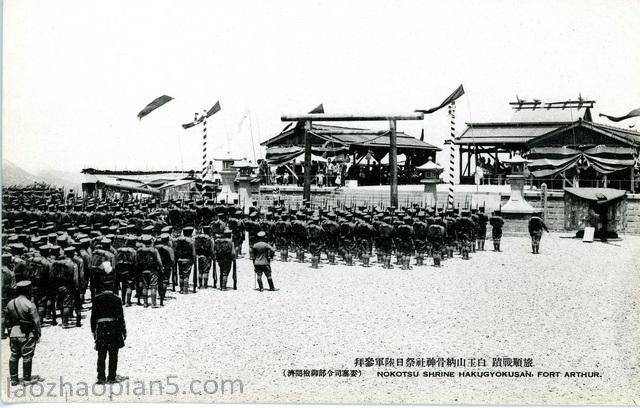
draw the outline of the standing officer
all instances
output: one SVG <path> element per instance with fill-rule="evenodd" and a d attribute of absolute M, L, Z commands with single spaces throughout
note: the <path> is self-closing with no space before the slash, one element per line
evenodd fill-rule
<path fill-rule="evenodd" d="M 197 235 L 194 240 L 197 259 L 198 279 L 198 288 L 208 287 L 208 278 L 213 260 L 213 240 L 210 235 L 210 227 L 206 225 L 202 227 L 202 233 Z"/>
<path fill-rule="evenodd" d="M 539 254 L 540 241 L 544 230 L 549 233 L 549 231 L 543 220 L 540 217 L 534 216 L 529 220 L 528 229 L 531 237 L 532 243 L 532 254 Z"/>
<path fill-rule="evenodd" d="M 485 241 L 486 237 L 487 229 L 488 218 L 484 211 L 484 207 L 481 207 L 480 212 L 476 215 L 478 216 L 477 233 L 478 251 L 485 251 Z"/>
<path fill-rule="evenodd" d="M 189 291 L 189 279 L 191 272 L 191 268 L 194 267 L 194 293 L 196 292 L 197 279 L 196 275 L 197 271 L 195 245 L 191 237 L 195 228 L 189 226 L 183 229 L 183 235 L 177 238 L 174 243 L 175 245 L 175 253 L 179 277 L 180 293 L 187 294 Z"/>
<path fill-rule="evenodd" d="M 489 222 L 492 227 L 492 238 L 494 247 L 494 251 L 499 252 L 500 248 L 501 240 L 503 231 L 502 230 L 503 224 L 504 226 L 504 221 L 502 217 L 496 215 L 490 216 Z"/>
<path fill-rule="evenodd" d="M 115 274 L 116 262 L 115 255 L 110 251 L 111 247 L 111 240 L 103 237 L 98 244 L 98 248 L 92 251 L 90 265 L 91 274 L 94 287 L 93 288 L 94 293 L 99 293 L 106 288 L 110 290 L 116 290 L 117 285 L 116 272 Z"/>
<path fill-rule="evenodd" d="M 217 239 L 214 243 L 214 252 L 216 261 L 217 261 L 220 272 L 220 290 L 227 290 L 227 279 L 233 263 L 235 262 L 236 253 L 232 239 L 232 231 L 228 229 L 225 230 L 221 239 Z M 234 269 L 233 279 L 234 281 L 234 290 L 237 289 L 237 276 Z"/>
<path fill-rule="evenodd" d="M 59 310 L 61 315 L 63 328 L 68 327 L 72 309 L 75 303 L 74 292 L 76 290 L 78 282 L 78 273 L 76 264 L 71 259 L 75 250 L 72 246 L 64 249 L 64 254 L 58 257 L 52 264 L 52 273 L 53 287 L 56 288 L 56 305 Z"/>
<path fill-rule="evenodd" d="M 338 236 L 339 226 L 336 221 L 336 213 L 330 212 L 327 217 L 321 224 L 324 234 L 325 248 L 327 253 L 327 257 L 330 264 L 335 264 L 335 259 L 336 253 L 338 246 Z"/>
<path fill-rule="evenodd" d="M 159 288 L 160 306 L 164 306 L 164 301 L 170 278 L 173 275 L 175 267 L 175 255 L 172 247 L 170 243 L 170 237 L 168 233 L 164 233 L 160 235 L 160 241 L 155 247 L 158 251 L 162 262 L 163 270 L 162 277 L 159 282 Z M 215 270 L 214 272 L 214 287 L 215 285 Z"/>
<path fill-rule="evenodd" d="M 263 290 L 262 274 L 264 273 L 267 278 L 270 292 L 276 290 L 272 279 L 270 262 L 275 253 L 274 249 L 269 244 L 264 241 L 266 239 L 266 235 L 264 231 L 260 231 L 256 237 L 257 242 L 253 246 L 252 250 L 253 256 L 254 269 L 257 276 L 258 290 L 262 292 Z"/>
<path fill-rule="evenodd" d="M 31 283 L 31 295 L 30 299 L 37 309 L 40 316 L 44 317 L 46 309 L 47 297 L 47 291 L 51 274 L 51 263 L 47 257 L 49 248 L 48 246 L 43 245 L 39 247 L 39 254 L 27 260 L 27 275 L 28 279 Z M 5 295 L 3 290 L 3 292 L 3 298 Z"/>
<path fill-rule="evenodd" d="M 126 304 L 129 308 L 131 304 L 132 291 L 136 288 L 139 275 L 139 271 L 136 269 L 137 265 L 136 254 L 137 256 L 135 236 L 127 235 L 124 240 L 124 245 L 117 249 L 115 260 L 116 264 L 116 276 L 117 282 L 116 293 L 120 292 L 122 304 Z"/>
<path fill-rule="evenodd" d="M 31 375 L 32 367 L 32 361 L 36 346 L 41 336 L 40 318 L 35 305 L 28 299 L 29 295 L 29 291 L 30 281 L 24 280 L 17 283 L 16 288 L 17 297 L 7 303 L 7 308 L 6 319 L 7 327 L 10 328 L 10 346 L 11 354 L 9 360 L 9 367 L 11 382 L 11 386 L 19 385 L 18 367 L 20 358 L 23 360 L 23 382 L 27 384 L 42 381 L 41 377 Z"/>
<path fill-rule="evenodd" d="M 149 307 L 149 296 L 151 300 L 152 307 L 156 307 L 156 297 L 160 275 L 163 274 L 163 265 L 159 253 L 152 245 L 152 237 L 149 235 L 143 235 L 141 238 L 142 247 L 137 250 L 136 259 L 136 269 L 139 271 L 142 283 L 142 296 L 144 300 L 144 307 Z"/>
<path fill-rule="evenodd" d="M 311 257 L 312 267 L 317 268 L 320 260 L 321 253 L 323 248 L 324 240 L 324 230 L 320 227 L 319 222 L 320 221 L 318 217 L 313 217 L 307 227 L 307 241 L 309 244 L 309 250 Z"/>
<path fill-rule="evenodd" d="M 5 325 L 6 307 L 8 303 L 13 297 L 16 287 L 15 277 L 9 265 L 11 261 L 11 254 L 3 252 L 2 255 L 2 292 L 1 301 L 2 309 L 1 313 L 2 339 L 6 338 L 6 334 L 7 326 Z"/>
<path fill-rule="evenodd" d="M 444 238 L 446 233 L 445 227 L 441 225 L 435 223 L 428 226 L 427 233 L 427 240 L 431 243 L 434 266 L 439 267 L 441 263 L 442 246 L 444 242 Z"/>
<path fill-rule="evenodd" d="M 117 376 L 118 352 L 120 348 L 124 347 L 124 341 L 127 336 L 126 326 L 123 313 L 121 299 L 110 290 L 110 288 L 107 288 L 96 296 L 92 305 L 91 320 L 91 329 L 93 337 L 95 341 L 95 348 L 98 352 L 97 369 L 97 379 L 99 384 L 104 384 L 105 382 L 114 383 L 118 380 Z M 109 357 L 108 374 L 105 378 L 105 365 L 107 353 Z"/>

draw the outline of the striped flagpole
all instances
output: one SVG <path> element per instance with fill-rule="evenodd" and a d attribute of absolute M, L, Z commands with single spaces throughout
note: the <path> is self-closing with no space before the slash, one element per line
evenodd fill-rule
<path fill-rule="evenodd" d="M 204 114 L 203 124 L 203 128 L 202 151 L 202 178 L 203 182 L 204 182 L 207 172 L 207 121 L 206 110 Z"/>
<path fill-rule="evenodd" d="M 455 147 L 454 143 L 455 135 L 455 100 L 449 106 L 448 112 L 450 117 L 450 137 L 448 141 L 447 139 L 447 144 L 449 144 L 450 155 L 449 166 L 449 183 L 448 200 L 448 204 L 447 208 L 454 209 L 454 175 L 455 153 Z"/>

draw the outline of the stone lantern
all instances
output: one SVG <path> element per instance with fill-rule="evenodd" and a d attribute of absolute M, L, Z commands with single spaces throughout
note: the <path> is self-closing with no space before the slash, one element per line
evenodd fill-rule
<path fill-rule="evenodd" d="M 253 173 L 258 166 L 245 160 L 243 160 L 231 166 L 238 172 L 235 178 L 235 183 L 237 183 L 238 203 L 246 212 L 251 205 L 252 201 L 251 198 L 251 194 L 253 190 L 253 185 L 259 183 L 254 181 L 256 178 Z"/>
<path fill-rule="evenodd" d="M 229 155 L 223 158 L 216 158 L 213 160 L 222 162 L 222 169 L 218 173 L 220 176 L 221 188 L 218 196 L 221 199 L 225 199 L 227 203 L 232 202 L 237 196 L 236 188 L 234 183 L 238 172 L 236 168 L 233 167 L 235 162 L 238 162 L 244 159 L 239 159 L 233 158 Z"/>
<path fill-rule="evenodd" d="M 436 163 L 435 164 L 430 156 L 428 160 L 425 164 L 416 168 L 418 170 L 423 172 L 423 177 L 420 181 L 424 186 L 424 192 L 425 202 L 436 207 L 437 201 L 437 186 L 441 181 L 439 177 L 443 170 L 443 168 Z"/>
<path fill-rule="evenodd" d="M 508 183 L 510 184 L 511 192 L 509 200 L 505 205 L 501 207 L 501 213 L 518 215 L 517 214 L 529 215 L 539 212 L 534 208 L 525 200 L 523 191 L 526 177 L 524 171 L 527 164 L 530 163 L 530 160 L 525 159 L 517 152 L 512 158 L 501 161 L 511 166 L 511 174 L 507 176 Z"/>

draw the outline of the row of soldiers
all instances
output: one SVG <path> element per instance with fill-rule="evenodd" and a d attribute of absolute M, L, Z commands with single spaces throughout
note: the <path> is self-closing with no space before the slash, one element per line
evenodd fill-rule
<path fill-rule="evenodd" d="M 229 272 L 233 266 L 233 288 L 237 290 L 237 276 L 235 268 L 236 253 L 231 236 L 231 230 L 225 228 L 215 241 L 211 235 L 209 226 L 203 226 L 198 234 L 194 236 L 194 227 L 185 227 L 180 235 L 167 225 L 157 237 L 149 234 L 136 235 L 118 230 L 116 235 L 110 234 L 103 235 L 98 231 L 88 231 L 86 226 L 74 227 L 49 235 L 28 235 L 29 240 L 21 240 L 22 230 L 19 222 L 12 229 L 21 233 L 8 235 L 3 246 L 2 262 L 3 286 L 3 309 L 11 298 L 17 283 L 27 280 L 31 282 L 31 301 L 37 306 L 40 316 L 50 318 L 53 325 L 57 324 L 57 317 L 61 317 L 63 326 L 69 328 L 71 319 L 75 314 L 76 326 L 81 326 L 82 310 L 85 295 L 89 289 L 92 299 L 105 288 L 121 294 L 122 303 L 131 306 L 133 291 L 137 296 L 137 303 L 155 307 L 157 297 L 163 306 L 167 290 L 172 284 L 174 292 L 178 282 L 182 293 L 189 293 L 190 277 L 193 273 L 193 290 L 208 287 L 208 277 L 212 269 L 213 287 L 217 286 L 216 262 L 220 272 L 220 290 L 226 290 Z"/>

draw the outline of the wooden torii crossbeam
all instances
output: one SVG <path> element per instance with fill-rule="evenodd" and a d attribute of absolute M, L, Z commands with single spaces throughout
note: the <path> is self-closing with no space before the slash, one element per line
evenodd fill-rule
<path fill-rule="evenodd" d="M 304 138 L 305 142 L 304 157 L 304 178 L 303 199 L 310 203 L 311 195 L 311 143 L 309 135 L 313 121 L 389 121 L 389 156 L 390 178 L 390 200 L 391 206 L 398 207 L 398 189 L 397 146 L 396 121 L 401 120 L 421 120 L 425 117 L 423 113 L 412 112 L 407 114 L 336 114 L 310 113 L 295 115 L 282 115 L 281 120 L 285 122 L 304 122 Z"/>

